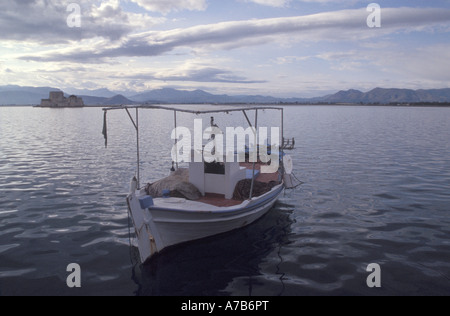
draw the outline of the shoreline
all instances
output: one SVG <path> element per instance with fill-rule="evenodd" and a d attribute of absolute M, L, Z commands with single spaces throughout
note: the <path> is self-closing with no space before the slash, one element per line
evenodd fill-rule
<path fill-rule="evenodd" d="M 312 106 L 310 107 L 319 106 L 342 106 L 365 107 L 415 107 L 438 108 L 450 108 L 450 103 L 409 103 L 401 104 L 403 103 L 395 104 L 371 104 L 349 103 L 152 103 L 152 105 L 204 105 L 219 106 L 223 105 L 242 106 L 248 105 L 249 106 L 259 105 L 262 106 Z M 94 108 L 119 107 L 123 105 L 86 105 L 83 107 L 42 107 L 38 105 L 28 105 L 0 105 L 0 107 L 28 107 L 37 108 L 60 109 L 71 109 Z"/>

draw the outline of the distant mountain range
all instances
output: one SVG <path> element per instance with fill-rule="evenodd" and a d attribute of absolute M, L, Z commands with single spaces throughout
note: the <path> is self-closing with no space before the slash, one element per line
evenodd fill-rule
<path fill-rule="evenodd" d="M 400 103 L 431 103 L 435 102 L 440 103 L 445 103 L 450 102 L 450 89 L 420 90 L 398 89 L 388 89 L 376 88 L 366 93 L 356 90 L 341 91 L 335 94 L 323 98 L 321 101 L 329 103 L 357 103 L 372 104 L 377 103 L 381 104 Z"/>
<path fill-rule="evenodd" d="M 126 97 L 122 94 L 113 92 L 107 89 L 91 90 L 71 90 L 71 93 L 78 92 L 77 96 L 82 97 L 86 105 L 96 105 L 100 106 L 145 103 L 211 103 L 215 104 L 226 103 L 254 103 L 265 104 L 288 103 L 318 103 L 333 104 L 340 103 L 361 104 L 422 103 L 450 103 L 450 89 L 419 90 L 401 89 L 389 89 L 377 88 L 365 93 L 357 90 L 340 91 L 335 94 L 313 98 L 277 98 L 269 96 L 253 95 L 239 95 L 235 96 L 210 94 L 202 90 L 188 91 L 166 88 L 164 89 L 153 90 L 138 94 L 126 93 L 129 97 Z M 40 104 L 41 100 L 48 98 L 50 91 L 61 91 L 60 89 L 48 87 L 24 87 L 12 85 L 0 86 L 0 105 L 35 105 Z"/>
<path fill-rule="evenodd" d="M 5 86 L 0 86 L 0 105 L 14 105 L 12 104 L 22 105 L 39 104 L 41 99 L 48 98 L 50 91 L 60 91 L 59 89 L 55 89 L 50 87 L 23 87 L 11 85 Z"/>

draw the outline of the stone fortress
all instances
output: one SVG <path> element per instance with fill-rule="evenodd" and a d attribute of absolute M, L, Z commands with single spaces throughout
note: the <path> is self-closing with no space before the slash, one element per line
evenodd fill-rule
<path fill-rule="evenodd" d="M 50 94 L 49 99 L 42 99 L 40 106 L 41 107 L 61 108 L 68 107 L 83 107 L 85 106 L 83 101 L 82 98 L 79 98 L 73 95 L 68 98 L 65 97 L 63 92 L 59 91 L 55 92 L 50 92 Z"/>

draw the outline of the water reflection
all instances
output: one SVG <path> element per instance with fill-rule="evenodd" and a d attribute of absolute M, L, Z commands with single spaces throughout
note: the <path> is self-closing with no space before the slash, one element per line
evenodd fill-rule
<path fill-rule="evenodd" d="M 284 245 L 289 242 L 289 235 L 293 221 L 290 216 L 295 207 L 279 202 L 267 215 L 257 222 L 243 229 L 198 241 L 174 247 L 157 256 L 144 265 L 136 265 L 133 270 L 133 279 L 139 287 L 135 295 L 142 296 L 223 296 L 232 295 L 227 286 L 235 280 L 244 278 L 248 280 L 246 287 L 249 291 L 243 295 L 252 295 L 252 278 L 261 275 L 260 266 L 273 251 L 278 251 Z M 281 289 L 280 296 L 284 288 L 283 281 L 283 273 L 279 271 L 279 283 L 277 288 Z M 279 262 L 283 260 L 280 255 Z"/>

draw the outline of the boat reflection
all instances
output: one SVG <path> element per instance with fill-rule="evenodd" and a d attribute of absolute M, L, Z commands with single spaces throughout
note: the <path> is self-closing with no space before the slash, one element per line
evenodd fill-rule
<path fill-rule="evenodd" d="M 260 265 L 267 256 L 271 254 L 277 249 L 288 243 L 293 221 L 290 216 L 294 208 L 292 205 L 284 204 L 281 199 L 268 214 L 254 224 L 236 231 L 170 248 L 153 258 L 144 265 L 137 264 L 133 270 L 133 279 L 138 286 L 136 296 L 227 296 L 233 294 L 226 291 L 227 286 L 237 278 L 249 278 L 248 287 L 248 294 L 251 295 L 251 277 L 261 275 Z M 284 288 L 282 279 L 283 273 L 279 270 L 281 288 Z M 278 258 L 282 263 L 282 257 Z"/>

